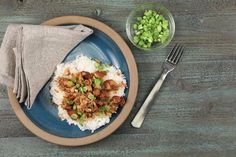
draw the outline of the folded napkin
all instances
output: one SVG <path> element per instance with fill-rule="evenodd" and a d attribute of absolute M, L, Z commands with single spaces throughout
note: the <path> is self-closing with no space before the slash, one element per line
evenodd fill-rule
<path fill-rule="evenodd" d="M 91 29 L 86 27 L 82 25 L 74 26 L 53 26 L 31 25 L 9 25 L 7 29 L 1 46 L 0 53 L 0 82 L 8 86 L 13 88 L 13 91 L 16 95 L 20 103 L 24 102 L 28 108 L 31 108 L 34 101 L 38 93 L 48 80 L 49 80 L 55 69 L 56 65 L 63 61 L 65 57 L 77 44 L 83 40 L 93 32 Z"/>

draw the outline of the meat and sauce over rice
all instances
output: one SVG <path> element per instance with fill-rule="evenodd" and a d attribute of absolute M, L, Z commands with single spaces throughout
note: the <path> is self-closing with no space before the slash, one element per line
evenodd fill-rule
<path fill-rule="evenodd" d="M 89 130 L 93 131 L 109 122 L 112 115 L 116 113 L 117 109 L 124 106 L 126 102 L 124 90 L 127 87 L 125 78 L 121 71 L 113 66 L 107 65 L 100 62 L 100 61 L 91 59 L 85 56 L 79 56 L 77 59 L 69 63 L 63 63 L 57 66 L 54 77 L 51 84 L 51 88 L 50 92 L 52 95 L 53 102 L 58 105 L 59 117 L 63 120 L 67 120 L 68 123 L 76 125 L 82 130 Z"/>

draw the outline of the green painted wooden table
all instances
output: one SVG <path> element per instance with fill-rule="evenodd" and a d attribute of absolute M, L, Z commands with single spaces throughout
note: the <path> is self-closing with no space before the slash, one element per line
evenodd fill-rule
<path fill-rule="evenodd" d="M 176 32 L 173 41 L 168 47 L 157 52 L 146 53 L 139 50 L 132 46 L 128 40 L 125 31 L 125 26 L 126 18 L 130 11 L 144 1 L 140 0 L 135 1 L 119 0 L 85 0 L 81 1 L 77 0 L 0 0 L 0 42 L 9 23 L 25 23 L 38 24 L 48 19 L 59 16 L 66 15 L 81 15 L 95 18 L 107 24 L 113 28 L 126 40 L 133 52 L 137 63 L 139 74 L 139 90 L 134 109 L 126 121 L 115 133 L 101 141 L 87 146 L 73 148 L 58 146 L 44 141 L 36 137 L 23 126 L 16 117 L 11 108 L 8 100 L 5 87 L 0 85 L 0 156 L 8 157 L 19 156 L 37 156 L 50 157 L 55 156 L 59 157 L 86 156 L 170 156 L 216 157 L 234 157 L 236 153 L 236 0 L 162 0 L 161 2 L 168 7 L 175 17 L 176 25 Z M 186 47 L 186 51 L 179 65 L 174 72 L 169 75 L 158 96 L 141 129 L 135 129 L 129 124 L 160 73 L 162 63 L 175 42 L 185 43 Z"/>

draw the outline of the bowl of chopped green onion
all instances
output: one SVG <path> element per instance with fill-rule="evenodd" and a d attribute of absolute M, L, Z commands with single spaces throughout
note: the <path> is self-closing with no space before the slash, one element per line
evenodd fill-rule
<path fill-rule="evenodd" d="M 145 3 L 139 6 L 130 13 L 127 19 L 126 26 L 126 32 L 129 39 L 136 47 L 145 50 L 155 50 L 166 47 L 169 44 L 173 37 L 175 32 L 175 24 L 174 19 L 172 15 L 168 9 L 161 4 L 159 3 Z"/>

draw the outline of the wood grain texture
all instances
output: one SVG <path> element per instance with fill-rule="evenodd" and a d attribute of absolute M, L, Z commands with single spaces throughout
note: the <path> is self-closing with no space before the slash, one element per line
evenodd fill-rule
<path fill-rule="evenodd" d="M 173 41 L 168 47 L 157 52 L 145 53 L 137 49 L 129 42 L 125 33 L 125 26 L 126 18 L 129 13 L 135 6 L 144 2 L 144 0 L 129 1 L 123 0 L 118 1 L 114 0 L 85 0 L 81 1 L 77 0 L 0 0 L 0 41 L 2 40 L 6 28 L 9 23 L 27 23 L 38 24 L 48 19 L 59 16 L 66 15 L 81 15 L 95 18 L 107 24 L 113 28 L 126 40 L 133 52 L 138 66 L 140 82 L 138 95 L 134 109 L 128 119 L 117 131 L 107 138 L 97 143 L 86 146 L 75 148 L 62 147 L 48 143 L 39 139 L 29 132 L 18 120 L 9 105 L 5 87 L 0 85 L 0 156 L 8 157 L 19 156 L 51 156 L 128 156 L 175 156 L 211 157 L 215 156 L 224 157 L 234 157 L 236 153 L 236 0 L 160 0 L 164 5 L 168 7 L 175 17 L 176 25 L 176 32 Z M 160 73 L 162 63 L 175 42 L 185 43 L 186 47 L 186 51 L 180 63 L 174 72 L 169 75 L 158 96 L 141 129 L 135 129 L 130 126 L 131 119 L 132 119 Z M 101 8 L 101 15 L 97 16 L 95 10 Z"/>

